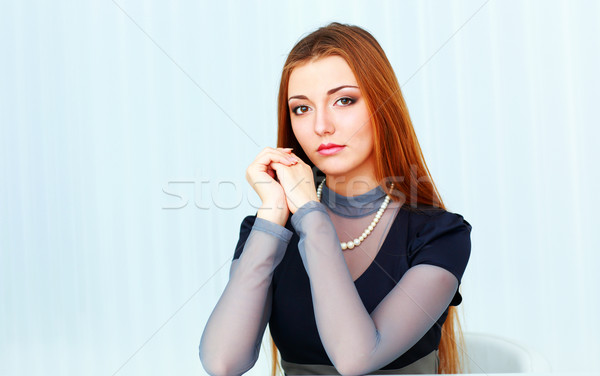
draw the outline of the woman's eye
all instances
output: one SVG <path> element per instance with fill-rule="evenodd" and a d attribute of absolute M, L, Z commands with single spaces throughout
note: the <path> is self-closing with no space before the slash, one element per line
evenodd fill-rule
<path fill-rule="evenodd" d="M 295 115 L 301 115 L 309 111 L 310 107 L 306 105 L 301 105 L 293 108 L 292 111 Z M 348 106 L 356 102 L 356 100 L 352 98 L 348 97 L 342 97 L 335 102 L 338 103 L 342 106 Z"/>
<path fill-rule="evenodd" d="M 300 105 L 302 106 L 298 106 L 293 109 L 293 113 L 297 114 L 295 115 L 300 115 L 308 111 L 308 106 L 304 105 Z"/>
<path fill-rule="evenodd" d="M 351 98 L 347 97 L 343 97 L 338 100 L 338 103 L 339 101 L 341 105 L 346 106 L 351 104 L 355 101 Z"/>

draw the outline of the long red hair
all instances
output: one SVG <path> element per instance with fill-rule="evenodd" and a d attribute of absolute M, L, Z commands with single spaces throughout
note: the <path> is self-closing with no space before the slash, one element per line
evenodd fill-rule
<path fill-rule="evenodd" d="M 397 201 L 404 199 L 409 210 L 423 204 L 445 209 L 443 202 L 427 167 L 396 77 L 392 67 L 380 45 L 370 33 L 360 27 L 333 22 L 328 25 L 320 28 L 301 39 L 290 52 L 283 68 L 278 97 L 278 147 L 293 147 L 295 154 L 312 167 L 317 175 L 318 171 L 303 151 L 292 131 L 288 101 L 288 83 L 293 68 L 315 59 L 328 56 L 336 55 L 345 59 L 355 76 L 370 114 L 374 141 L 375 167 L 375 178 L 389 195 L 391 199 Z M 464 348 L 464 341 L 456 307 L 450 305 L 446 320 L 442 327 L 442 332 L 439 349 L 440 362 L 437 373 L 461 373 L 462 369 L 458 350 Z M 280 369 L 278 350 L 271 336 L 272 359 L 272 376 Z M 390 183 L 394 183 L 394 191 L 390 191 Z"/>

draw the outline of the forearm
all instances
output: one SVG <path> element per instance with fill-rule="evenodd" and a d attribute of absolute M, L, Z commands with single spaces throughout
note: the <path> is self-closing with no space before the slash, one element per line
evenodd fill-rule
<path fill-rule="evenodd" d="M 270 312 L 269 290 L 274 270 L 283 257 L 291 234 L 289 230 L 275 226 L 271 223 L 257 218 L 254 227 L 247 240 L 240 258 L 234 261 L 235 265 L 230 274 L 230 278 L 206 325 L 200 344 L 200 358 L 205 368 L 210 372 L 216 374 L 240 374 L 251 368 L 258 358 L 259 347 Z"/>
<path fill-rule="evenodd" d="M 321 340 L 331 360 L 338 369 L 346 367 L 350 363 L 368 357 L 376 347 L 379 338 L 376 326 L 364 306 L 356 289 L 342 253 L 336 231 L 324 207 L 319 208 L 320 203 L 312 201 L 300 208 L 292 217 L 292 222 L 300 236 L 299 251 L 310 279 L 311 291 L 317 326 Z"/>

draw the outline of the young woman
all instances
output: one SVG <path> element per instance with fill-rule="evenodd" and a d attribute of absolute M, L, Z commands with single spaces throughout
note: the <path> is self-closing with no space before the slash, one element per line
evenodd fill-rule
<path fill-rule="evenodd" d="M 458 288 L 470 255 L 470 224 L 460 215 L 446 210 L 428 171 L 394 72 L 382 49 L 370 33 L 356 26 L 332 23 L 301 39 L 291 51 L 283 69 L 278 100 L 278 148 L 264 148 L 248 168 L 245 176 L 263 202 L 256 215 L 244 217 L 230 271 L 230 279 L 207 323 L 200 344 L 200 358 L 205 369 L 213 375 L 240 375 L 253 367 L 259 355 L 260 345 L 267 323 L 271 331 L 274 360 L 273 375 L 278 367 L 278 351 L 285 375 L 320 374 L 361 375 L 365 374 L 456 373 L 461 371 L 458 353 L 463 345 L 455 306 L 462 301 Z"/>

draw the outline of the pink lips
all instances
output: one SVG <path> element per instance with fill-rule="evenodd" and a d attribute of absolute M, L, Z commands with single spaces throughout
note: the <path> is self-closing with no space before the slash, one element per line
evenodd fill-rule
<path fill-rule="evenodd" d="M 322 148 L 319 150 L 317 151 L 322 155 L 327 155 L 327 156 L 336 154 L 337 153 L 342 150 L 345 146 L 332 146 L 334 147 Z"/>

